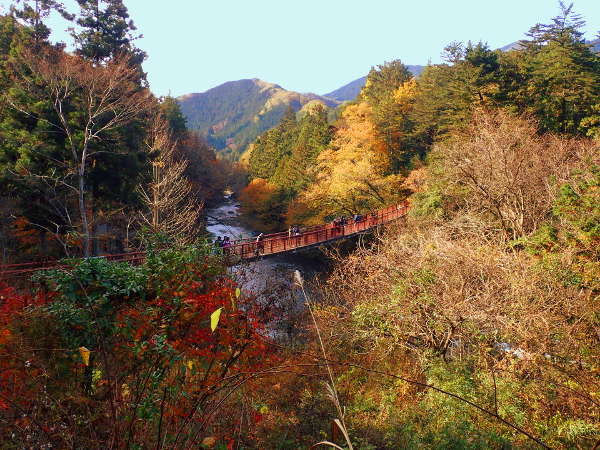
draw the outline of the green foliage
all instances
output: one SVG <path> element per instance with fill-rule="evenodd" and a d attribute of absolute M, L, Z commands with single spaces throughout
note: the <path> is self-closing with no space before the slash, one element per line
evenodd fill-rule
<path fill-rule="evenodd" d="M 312 182 L 311 170 L 315 165 L 319 154 L 327 147 L 332 138 L 332 134 L 328 122 L 326 109 L 318 105 L 313 112 L 308 113 L 291 128 L 290 133 L 280 144 L 282 156 L 276 163 L 276 167 L 271 180 L 275 185 L 289 190 L 292 197 L 308 186 Z"/>
<path fill-rule="evenodd" d="M 586 172 L 574 173 L 571 183 L 562 185 L 553 209 L 554 214 L 561 221 L 564 231 L 565 244 L 575 247 L 584 252 L 592 259 L 598 256 L 597 240 L 600 236 L 600 166 L 594 164 L 589 167 Z"/>
<path fill-rule="evenodd" d="M 290 150 L 290 145 L 293 141 L 295 137 L 297 126 L 295 112 L 289 107 L 286 113 L 279 125 L 260 136 L 254 144 L 249 158 L 250 168 L 250 175 L 255 178 L 259 178 L 270 179 L 274 174 L 280 162 L 283 158 Z"/>
<path fill-rule="evenodd" d="M 439 218 L 445 214 L 443 206 L 444 204 L 444 198 L 441 189 L 437 186 L 435 186 L 422 193 L 415 194 L 412 198 L 414 202 L 411 207 L 410 214 L 418 217 Z"/>
<path fill-rule="evenodd" d="M 246 200 L 245 214 L 253 216 L 261 222 L 260 217 L 265 220 L 262 225 L 270 226 L 284 222 L 283 217 L 291 201 L 295 199 L 301 191 L 310 185 L 314 180 L 314 169 L 319 155 L 329 144 L 332 138 L 332 130 L 328 122 L 327 110 L 320 105 L 307 112 L 299 119 L 290 107 L 278 126 L 268 131 L 259 137 L 252 146 L 249 158 L 249 167 L 250 175 L 256 179 L 264 179 L 276 189 L 269 197 L 269 204 L 260 205 L 254 201 L 253 185 L 247 186 L 246 195 L 241 198 Z M 264 216 L 269 213 L 274 216 L 272 220 Z"/>
<path fill-rule="evenodd" d="M 58 293 L 58 297 L 47 307 L 48 313 L 53 316 L 59 325 L 59 329 L 69 347 L 77 348 L 83 346 L 94 349 L 99 347 L 98 339 L 110 339 L 115 332 L 116 313 L 123 307 L 123 301 L 144 298 L 148 284 L 148 273 L 141 268 L 124 263 L 115 263 L 99 258 L 90 258 L 79 263 L 74 261 L 75 266 L 72 271 L 54 270 L 41 275 L 51 291 Z"/>
<path fill-rule="evenodd" d="M 11 12 L 18 18 L 25 22 L 30 29 L 33 40 L 36 45 L 46 40 L 49 37 L 51 30 L 43 21 L 53 12 L 58 12 L 64 18 L 68 20 L 72 20 L 72 16 L 65 8 L 64 3 L 56 0 L 19 0 L 11 5 Z"/>
<path fill-rule="evenodd" d="M 521 41 L 522 50 L 517 51 L 518 55 L 507 55 L 508 65 L 501 65 L 500 69 L 502 79 L 498 95 L 501 100 L 507 100 L 508 104 L 532 113 L 537 117 L 543 130 L 571 134 L 593 135 L 595 127 L 595 110 L 600 92 L 600 57 L 591 51 L 584 39 L 582 29 L 584 22 L 572 9 L 572 4 L 567 7 L 562 2 L 560 15 L 552 19 L 552 24 L 536 24 L 528 33 L 530 40 Z"/>
<path fill-rule="evenodd" d="M 406 149 L 410 142 L 406 132 L 411 129 L 413 125 L 408 117 L 408 108 L 405 101 L 398 101 L 395 96 L 396 92 L 407 82 L 412 78 L 412 74 L 399 59 L 380 65 L 376 68 L 372 68 L 366 79 L 365 86 L 361 92 L 360 97 L 372 107 L 374 123 L 380 137 L 387 147 L 386 151 L 389 156 L 395 158 L 395 169 L 405 168 L 407 161 L 416 153 Z M 409 103 L 413 99 L 407 99 Z"/>
<path fill-rule="evenodd" d="M 218 256 L 212 254 L 212 246 L 205 244 L 195 247 L 178 248 L 172 247 L 167 250 L 153 250 L 153 245 L 149 245 L 145 263 L 141 266 L 135 266 L 128 263 L 115 263 L 103 258 L 89 258 L 82 260 L 64 260 L 66 266 L 73 266 L 70 270 L 50 270 L 37 275 L 38 281 L 44 284 L 48 290 L 55 293 L 54 301 L 47 306 L 47 311 L 58 321 L 60 331 L 71 347 L 85 346 L 89 348 L 97 348 L 100 344 L 97 339 L 109 339 L 117 331 L 115 322 L 117 312 L 124 308 L 127 303 L 142 302 L 154 296 L 165 295 L 164 288 L 179 290 L 190 284 L 196 275 L 186 268 L 202 265 L 207 282 L 224 273 L 224 268 Z M 161 247 L 164 243 L 159 237 L 153 240 Z"/>
<path fill-rule="evenodd" d="M 600 287 L 598 283 L 599 269 L 596 264 L 600 254 L 600 198 L 599 194 L 600 180 L 600 170 L 597 164 L 589 163 L 585 168 L 572 173 L 568 181 L 560 186 L 552 208 L 553 216 L 549 222 L 543 224 L 534 234 L 518 241 L 530 252 L 541 257 L 540 269 L 552 275 L 566 285 L 596 290 Z M 567 259 L 562 256 L 566 252 L 573 252 L 573 257 Z"/>
<path fill-rule="evenodd" d="M 372 68 L 367 77 L 365 86 L 361 92 L 361 97 L 373 104 L 380 104 L 384 102 L 390 97 L 392 92 L 413 76 L 406 66 L 399 60 L 395 60 L 390 62 L 385 62 L 376 68 Z"/>
<path fill-rule="evenodd" d="M 167 96 L 161 99 L 160 108 L 163 115 L 169 122 L 171 132 L 176 139 L 179 139 L 184 136 L 187 130 L 186 119 L 182 112 L 179 104 L 176 99 L 170 96 Z"/>
<path fill-rule="evenodd" d="M 122 53 L 131 53 L 134 57 L 133 63 L 141 64 L 146 57 L 146 53 L 134 47 L 133 41 L 139 37 L 132 34 L 136 29 L 122 0 L 76 0 L 81 12 L 75 18 L 75 22 L 80 28 L 71 32 L 75 41 L 78 53 L 82 56 L 97 62 L 106 61 Z"/>

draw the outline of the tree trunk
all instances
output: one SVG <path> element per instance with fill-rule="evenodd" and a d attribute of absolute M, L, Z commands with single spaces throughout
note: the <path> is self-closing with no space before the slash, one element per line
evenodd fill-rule
<path fill-rule="evenodd" d="M 79 169 L 78 176 L 79 186 L 79 190 L 78 194 L 79 198 L 79 207 L 82 223 L 82 230 L 84 239 L 83 246 L 84 257 L 87 258 L 90 256 L 90 233 L 89 226 L 85 204 L 85 180 L 84 165 L 82 164 Z"/>

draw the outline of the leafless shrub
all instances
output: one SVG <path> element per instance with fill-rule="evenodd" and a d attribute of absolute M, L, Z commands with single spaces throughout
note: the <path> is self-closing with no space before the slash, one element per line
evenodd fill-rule
<path fill-rule="evenodd" d="M 598 405 L 594 396 L 597 390 L 596 369 L 600 346 L 600 336 L 597 329 L 597 298 L 592 291 L 571 286 L 539 265 L 537 260 L 524 252 L 507 252 L 504 245 L 473 237 L 456 237 L 449 228 L 410 223 L 400 228 L 389 230 L 374 248 L 362 248 L 338 265 L 325 287 L 324 303 L 316 315 L 319 325 L 328 337 L 331 353 L 359 361 L 371 368 L 379 367 L 419 379 L 424 362 L 437 355 L 447 362 L 467 361 L 477 377 L 484 377 L 486 373 L 501 373 L 504 379 L 527 380 L 528 391 L 519 393 L 521 404 L 531 416 L 530 429 L 534 422 L 559 412 L 569 420 L 583 420 L 595 424 Z M 564 252 L 565 266 L 572 256 Z M 405 401 L 416 398 L 408 392 Z"/>
<path fill-rule="evenodd" d="M 552 282 L 533 266 L 529 256 L 507 252 L 500 246 L 492 246 L 475 239 L 457 239 L 442 228 L 427 229 L 415 226 L 409 229 L 404 228 L 396 235 L 392 233 L 387 234 L 376 249 L 362 249 L 349 258 L 334 273 L 329 282 L 328 299 L 360 322 L 362 312 L 355 311 L 358 305 L 366 315 L 380 318 L 380 330 L 367 321 L 362 323 L 364 333 L 357 333 L 357 340 L 372 335 L 376 340 L 387 334 L 395 336 L 396 344 L 410 348 L 428 347 L 443 355 L 460 345 L 465 351 L 481 337 L 490 344 L 507 341 L 540 355 L 546 353 L 559 354 L 577 346 L 575 335 L 589 336 L 592 331 L 590 294 Z M 568 328 L 569 339 L 556 341 L 551 336 L 563 335 Z M 365 350 L 373 343 L 367 338 Z"/>
<path fill-rule="evenodd" d="M 435 151 L 443 161 L 445 176 L 449 181 L 448 188 L 458 201 L 461 214 L 466 212 L 474 218 L 478 216 L 492 226 L 496 225 L 508 239 L 516 239 L 534 231 L 548 217 L 557 180 L 562 180 L 585 159 L 597 151 L 597 144 L 586 140 L 538 134 L 535 121 L 525 117 L 515 117 L 501 110 L 491 111 L 480 110 L 475 112 L 472 123 L 461 133 L 456 135 L 449 141 L 438 146 Z"/>

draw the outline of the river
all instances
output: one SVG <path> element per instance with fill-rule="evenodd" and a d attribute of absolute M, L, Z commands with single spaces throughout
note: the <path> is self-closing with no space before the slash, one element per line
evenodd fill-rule
<path fill-rule="evenodd" d="M 305 311 L 305 303 L 298 290 L 293 287 L 294 272 L 298 269 L 309 283 L 328 270 L 328 265 L 324 256 L 313 250 L 307 254 L 303 252 L 275 255 L 244 263 L 230 268 L 231 274 L 241 286 L 242 291 L 248 295 L 255 295 L 258 301 L 264 306 L 271 308 L 274 313 L 274 320 L 269 326 L 270 333 L 279 337 L 292 339 L 296 333 L 299 320 Z M 231 240 L 256 236 L 261 231 L 248 229 L 240 222 L 240 208 L 238 203 L 233 199 L 226 197 L 220 206 L 206 209 L 207 229 L 214 239 L 218 236 L 224 237 L 228 235 Z M 314 294 L 314 287 L 308 289 L 309 295 Z"/>

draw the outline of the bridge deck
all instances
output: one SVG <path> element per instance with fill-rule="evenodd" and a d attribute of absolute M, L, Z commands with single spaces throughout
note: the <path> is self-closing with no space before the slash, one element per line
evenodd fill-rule
<path fill-rule="evenodd" d="M 345 225 L 336 227 L 331 223 L 309 228 L 298 235 L 291 235 L 287 232 L 265 235 L 263 241 L 251 240 L 235 241 L 232 246 L 223 248 L 225 253 L 231 255 L 236 255 L 243 259 L 248 259 L 260 256 L 266 256 L 288 252 L 307 247 L 311 247 L 354 235 L 370 230 L 376 227 L 393 221 L 404 216 L 407 211 L 407 205 L 396 205 L 365 215 L 358 223 L 351 220 Z"/>
<path fill-rule="evenodd" d="M 360 221 L 355 222 L 351 219 L 346 225 L 338 226 L 327 224 L 307 228 L 298 235 L 291 235 L 287 232 L 268 234 L 263 236 L 263 240 L 248 239 L 233 241 L 231 245 L 222 249 L 227 256 L 235 256 L 242 260 L 249 260 L 259 257 L 291 252 L 304 248 L 312 247 L 366 232 L 379 226 L 389 223 L 406 215 L 409 206 L 405 203 L 400 205 L 396 205 L 364 215 Z M 0 265 L 0 279 L 10 279 L 26 277 L 37 271 L 61 268 L 67 268 L 61 261 L 53 260 L 43 260 L 34 262 L 18 264 Z M 109 260 L 139 264 L 145 260 L 145 252 L 132 252 L 123 254 L 103 255 L 98 257 Z"/>

